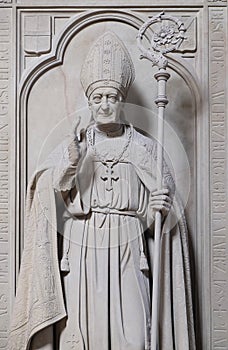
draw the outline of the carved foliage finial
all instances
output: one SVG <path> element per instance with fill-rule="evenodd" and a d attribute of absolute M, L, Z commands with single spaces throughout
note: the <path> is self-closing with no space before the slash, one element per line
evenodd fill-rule
<path fill-rule="evenodd" d="M 166 15 L 162 12 L 155 16 L 150 16 L 148 20 L 144 23 L 140 29 L 138 34 L 137 39 L 138 46 L 141 52 L 140 59 L 145 58 L 151 61 L 153 65 L 155 65 L 161 68 L 166 68 L 168 61 L 164 54 L 177 50 L 183 41 L 184 37 L 185 30 L 183 22 L 176 18 L 171 16 Z M 152 31 L 152 36 L 150 41 L 151 47 L 146 50 L 142 44 L 142 40 L 145 33 L 149 27 Z"/>

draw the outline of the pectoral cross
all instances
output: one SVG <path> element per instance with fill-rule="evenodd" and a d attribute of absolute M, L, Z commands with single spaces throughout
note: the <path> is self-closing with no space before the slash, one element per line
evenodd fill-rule
<path fill-rule="evenodd" d="M 112 181 L 116 181 L 120 178 L 119 177 L 114 175 L 114 171 L 113 168 L 114 164 L 112 163 L 110 164 L 106 163 L 104 164 L 106 167 L 105 174 L 102 176 L 101 177 L 102 180 L 107 182 L 106 183 L 105 189 L 108 191 L 109 191 L 113 190 Z"/>

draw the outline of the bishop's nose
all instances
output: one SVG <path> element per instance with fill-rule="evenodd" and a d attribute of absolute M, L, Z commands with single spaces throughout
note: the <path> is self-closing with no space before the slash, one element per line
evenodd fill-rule
<path fill-rule="evenodd" d="M 109 109 L 109 105 L 108 100 L 106 96 L 103 96 L 101 105 L 101 109 L 104 111 L 108 111 Z"/>

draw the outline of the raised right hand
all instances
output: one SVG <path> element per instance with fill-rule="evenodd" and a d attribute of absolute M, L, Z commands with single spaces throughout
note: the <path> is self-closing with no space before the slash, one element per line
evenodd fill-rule
<path fill-rule="evenodd" d="M 70 163 L 75 166 L 77 165 L 79 161 L 84 155 L 86 151 L 85 135 L 85 131 L 84 129 L 80 130 L 80 133 L 78 133 L 78 127 L 80 123 L 81 119 L 81 117 L 79 117 L 73 124 L 73 126 L 70 135 L 70 142 L 68 146 L 68 152 Z M 80 139 L 79 140 L 78 135 L 80 135 Z"/>

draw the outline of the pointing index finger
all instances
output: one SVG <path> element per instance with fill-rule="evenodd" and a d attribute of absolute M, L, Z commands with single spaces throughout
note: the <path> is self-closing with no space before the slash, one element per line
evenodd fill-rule
<path fill-rule="evenodd" d="M 81 121 L 81 116 L 80 116 L 73 122 L 72 133 L 74 136 L 74 138 L 77 133 L 77 129 Z"/>

